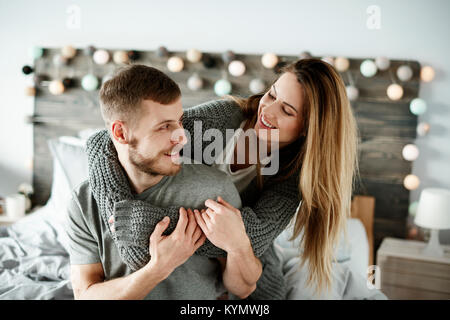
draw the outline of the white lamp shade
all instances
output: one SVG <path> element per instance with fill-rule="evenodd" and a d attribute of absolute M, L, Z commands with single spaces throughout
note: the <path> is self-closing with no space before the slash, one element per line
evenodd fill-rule
<path fill-rule="evenodd" d="M 414 223 L 420 227 L 432 229 L 450 229 L 450 190 L 438 188 L 427 188 L 422 191 L 419 202 Z"/>

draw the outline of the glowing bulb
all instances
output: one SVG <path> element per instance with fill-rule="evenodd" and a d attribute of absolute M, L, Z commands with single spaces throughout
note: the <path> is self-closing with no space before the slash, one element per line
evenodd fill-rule
<path fill-rule="evenodd" d="M 402 155 L 405 160 L 409 161 L 413 161 L 417 159 L 419 155 L 419 150 L 416 145 L 412 144 L 409 144 L 405 145 L 402 151 Z"/>
<path fill-rule="evenodd" d="M 329 64 L 333 66 L 334 66 L 334 62 L 335 62 L 333 57 L 329 56 L 325 56 L 327 57 L 323 57 L 321 60 L 328 63 Z"/>
<path fill-rule="evenodd" d="M 412 78 L 413 74 L 412 68 L 407 65 L 401 65 L 397 70 L 397 77 L 402 81 L 408 81 Z"/>
<path fill-rule="evenodd" d="M 426 112 L 427 108 L 427 104 L 426 103 L 423 99 L 417 98 L 416 98 L 412 100 L 410 104 L 410 110 L 413 114 L 418 115 L 420 115 Z"/>
<path fill-rule="evenodd" d="M 391 84 L 387 89 L 387 94 L 390 99 L 396 101 L 394 100 L 399 100 L 402 98 L 403 94 L 403 87 L 397 84 Z"/>
<path fill-rule="evenodd" d="M 96 64 L 103 65 L 109 62 L 110 58 L 110 54 L 106 50 L 100 49 L 101 50 L 97 50 L 94 52 L 93 59 Z"/>
<path fill-rule="evenodd" d="M 360 71 L 362 75 L 366 77 L 370 77 L 374 76 L 377 72 L 377 67 L 375 63 L 372 60 L 368 59 L 362 62 L 360 66 Z"/>
<path fill-rule="evenodd" d="M 263 80 L 258 78 L 251 80 L 250 85 L 249 83 L 249 88 L 251 92 L 251 93 L 256 94 L 260 93 L 264 91 L 266 86 Z"/>
<path fill-rule="evenodd" d="M 339 72 L 343 72 L 347 71 L 350 65 L 350 63 L 348 59 L 344 57 L 337 57 L 334 63 L 335 67 Z"/>
<path fill-rule="evenodd" d="M 38 59 L 43 56 L 44 51 L 43 48 L 37 46 L 33 46 L 30 50 L 30 55 L 32 59 Z"/>
<path fill-rule="evenodd" d="M 378 57 L 375 59 L 375 63 L 378 69 L 383 71 L 389 69 L 390 65 L 390 60 L 388 58 L 384 57 Z"/>
<path fill-rule="evenodd" d="M 35 96 L 36 94 L 36 88 L 32 86 L 27 86 L 25 89 L 25 95 L 28 96 Z"/>
<path fill-rule="evenodd" d="M 214 86 L 214 90 L 217 96 L 223 96 L 231 93 L 231 89 L 232 89 L 231 83 L 227 80 L 226 79 L 217 80 Z"/>
<path fill-rule="evenodd" d="M 413 218 L 416 214 L 418 205 L 418 201 L 415 201 L 413 202 L 409 205 L 408 210 L 409 215 L 413 216 Z"/>
<path fill-rule="evenodd" d="M 303 59 L 308 59 L 312 58 L 312 57 L 311 53 L 307 51 L 304 51 L 299 54 L 299 58 L 300 60 Z"/>
<path fill-rule="evenodd" d="M 196 74 L 195 74 L 188 78 L 187 85 L 190 90 L 196 91 L 202 88 L 203 86 L 203 81 L 201 77 L 200 77 Z"/>
<path fill-rule="evenodd" d="M 68 61 L 68 59 L 61 54 L 56 54 L 53 58 L 52 60 L 54 65 L 58 67 L 65 65 L 67 65 Z"/>
<path fill-rule="evenodd" d="M 418 188 L 420 184 L 420 181 L 418 177 L 412 174 L 405 176 L 403 183 L 404 187 L 409 190 L 414 190 Z"/>
<path fill-rule="evenodd" d="M 235 60 L 229 63 L 228 70 L 230 74 L 236 77 L 242 76 L 245 73 L 246 69 L 245 65 L 242 61 L 236 60 Z"/>
<path fill-rule="evenodd" d="M 193 63 L 196 63 L 200 61 L 202 57 L 202 52 L 196 49 L 190 49 L 186 52 L 186 56 L 187 60 Z"/>
<path fill-rule="evenodd" d="M 273 53 L 267 53 L 263 55 L 261 61 L 264 67 L 268 69 L 272 69 L 276 66 L 279 61 L 279 60 L 278 56 Z"/>
<path fill-rule="evenodd" d="M 420 73 L 421 80 L 425 82 L 429 82 L 433 80 L 435 76 L 435 72 L 433 68 L 430 66 L 425 66 L 421 68 L 421 75 Z"/>
<path fill-rule="evenodd" d="M 117 64 L 125 64 L 129 62 L 129 57 L 127 52 L 125 51 L 115 51 L 113 55 L 113 61 Z"/>
<path fill-rule="evenodd" d="M 169 58 L 167 62 L 167 68 L 172 72 L 179 72 L 183 70 L 184 64 L 183 60 L 179 57 L 176 56 Z"/>
<path fill-rule="evenodd" d="M 89 91 L 93 91 L 97 89 L 99 83 L 98 78 L 91 74 L 87 74 L 82 78 L 81 85 L 84 90 Z"/>
<path fill-rule="evenodd" d="M 65 89 L 65 88 L 62 82 L 58 80 L 54 80 L 50 82 L 49 86 L 49 90 L 51 94 L 55 95 L 59 95 L 63 93 Z"/>
<path fill-rule="evenodd" d="M 348 98 L 351 101 L 355 101 L 359 96 L 359 90 L 354 86 L 350 85 L 346 87 L 346 90 Z"/>
<path fill-rule="evenodd" d="M 76 49 L 73 47 L 69 45 L 62 47 L 61 52 L 62 56 L 68 59 L 69 59 L 73 58 L 76 54 Z"/>
<path fill-rule="evenodd" d="M 417 129 L 417 134 L 422 137 L 428 134 L 429 130 L 430 130 L 430 126 L 429 124 L 425 122 L 422 122 L 418 124 Z"/>

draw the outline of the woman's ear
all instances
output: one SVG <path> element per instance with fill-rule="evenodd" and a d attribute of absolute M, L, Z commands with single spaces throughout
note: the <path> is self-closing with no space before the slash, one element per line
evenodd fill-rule
<path fill-rule="evenodd" d="M 128 144 L 128 134 L 127 129 L 125 125 L 122 121 L 116 120 L 111 125 L 111 130 L 113 139 L 119 143 L 124 144 Z"/>

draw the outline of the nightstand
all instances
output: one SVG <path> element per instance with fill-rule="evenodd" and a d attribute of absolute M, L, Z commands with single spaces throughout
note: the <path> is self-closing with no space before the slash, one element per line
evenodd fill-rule
<path fill-rule="evenodd" d="M 432 257 L 426 256 L 421 253 L 422 249 L 426 246 L 426 242 L 391 238 L 385 238 L 377 252 L 377 262 L 380 272 L 380 290 L 390 299 L 422 299 L 427 300 L 450 299 L 450 245 L 441 245 L 444 251 L 444 257 Z"/>

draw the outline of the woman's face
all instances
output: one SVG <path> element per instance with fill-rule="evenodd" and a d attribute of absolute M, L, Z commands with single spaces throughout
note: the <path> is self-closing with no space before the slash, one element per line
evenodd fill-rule
<path fill-rule="evenodd" d="M 286 72 L 273 84 L 261 99 L 258 108 L 258 118 L 254 128 L 259 138 L 270 142 L 271 130 L 278 129 L 279 135 L 279 149 L 295 141 L 299 138 L 304 120 L 302 117 L 302 112 L 304 97 L 303 87 L 298 81 L 295 75 L 290 72 Z M 267 139 L 260 133 L 264 130 L 267 130 Z"/>

